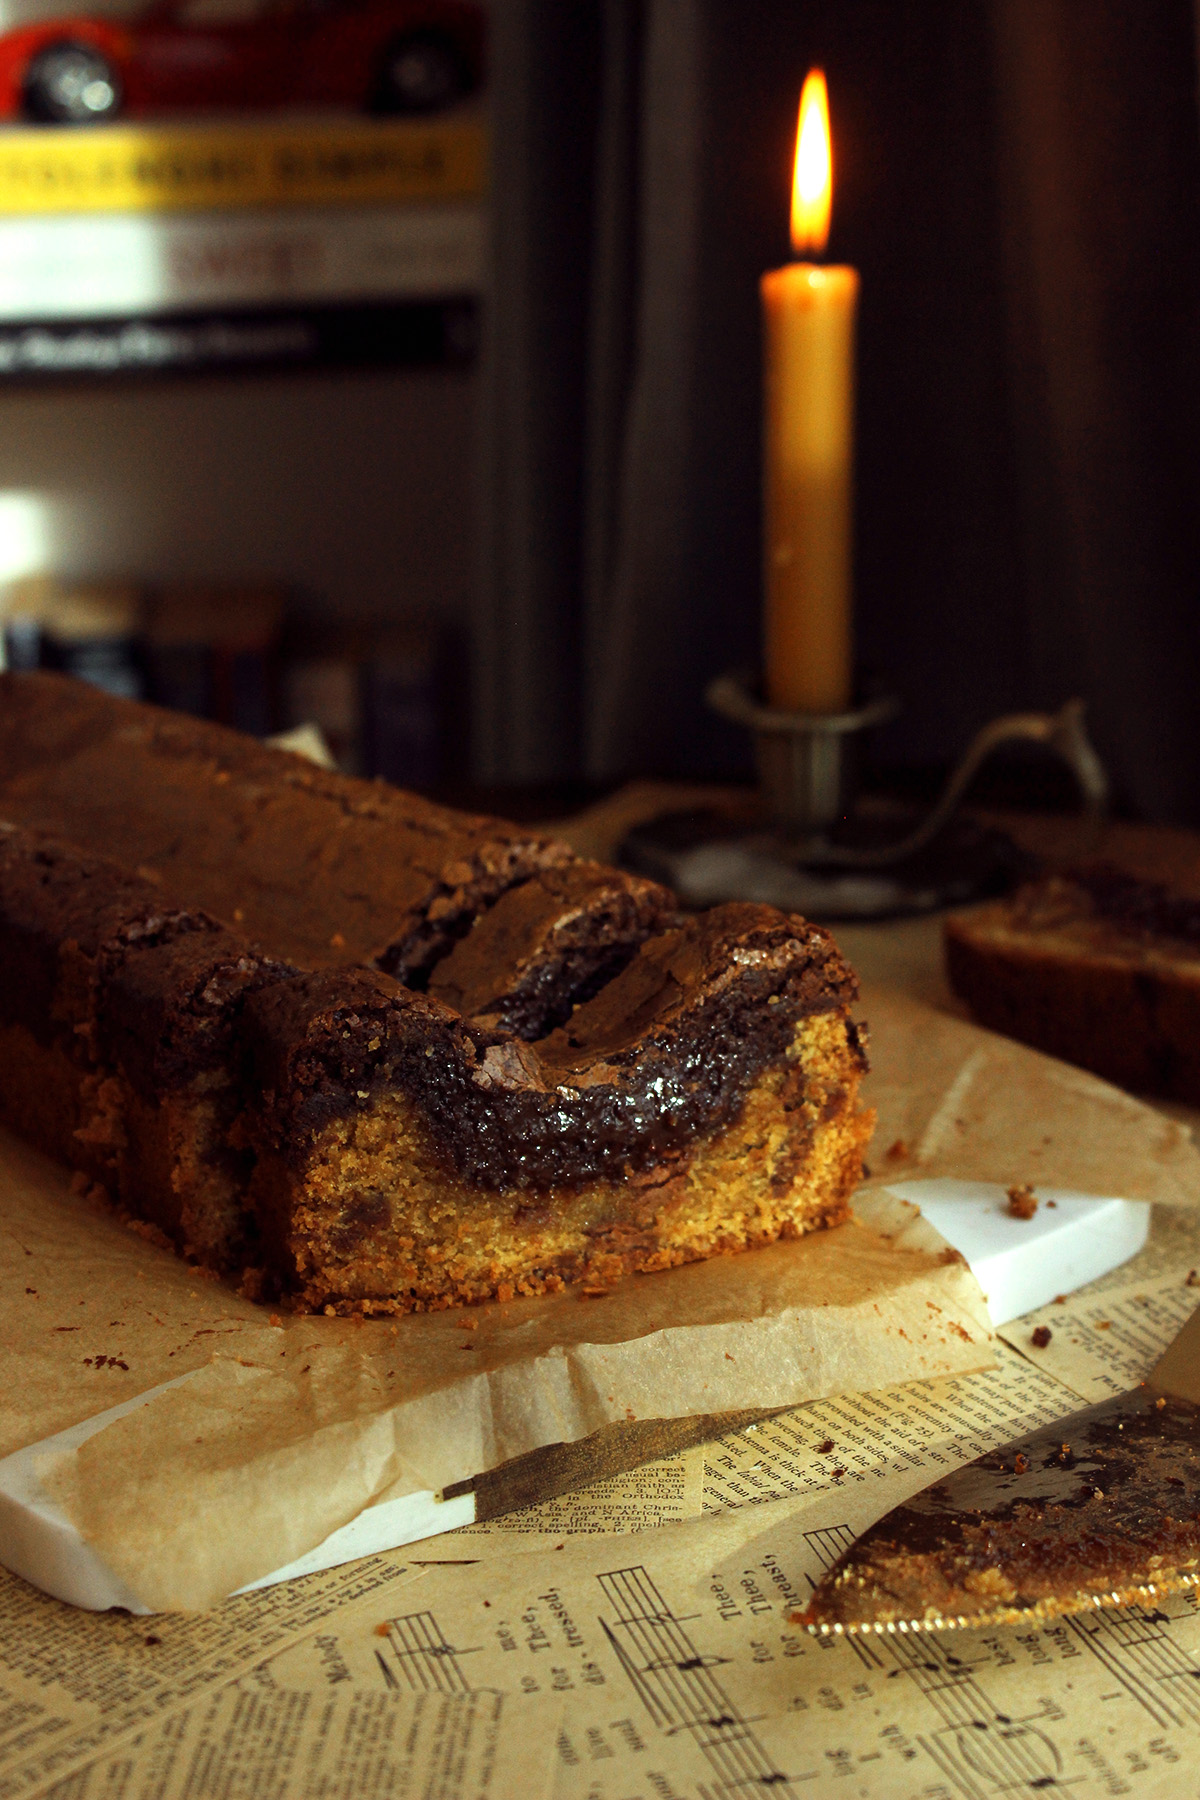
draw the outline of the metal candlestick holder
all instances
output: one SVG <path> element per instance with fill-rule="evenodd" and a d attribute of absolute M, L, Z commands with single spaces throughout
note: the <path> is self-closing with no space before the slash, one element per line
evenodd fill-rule
<path fill-rule="evenodd" d="M 842 714 L 794 713 L 764 705 L 745 674 L 728 674 L 711 683 L 705 698 L 714 710 L 753 733 L 760 783 L 757 814 L 672 814 L 631 832 L 621 853 L 628 864 L 673 886 L 686 901 L 698 906 L 736 898 L 763 901 L 830 919 L 865 919 L 926 911 L 997 890 L 1019 871 L 1019 854 L 1008 838 L 958 813 L 959 803 L 979 768 L 1002 743 L 1037 743 L 1057 755 L 1075 776 L 1085 814 L 1098 822 L 1107 810 L 1108 786 L 1105 770 L 1085 731 L 1083 701 L 1070 699 L 1057 713 L 1021 713 L 998 718 L 978 732 L 931 810 L 918 820 L 858 805 L 859 755 L 864 734 L 897 714 L 898 701 L 884 697 Z"/>

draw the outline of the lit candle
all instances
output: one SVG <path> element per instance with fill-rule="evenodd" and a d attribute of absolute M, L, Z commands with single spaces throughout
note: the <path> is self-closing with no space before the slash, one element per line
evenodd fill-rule
<path fill-rule="evenodd" d="M 793 711 L 829 714 L 847 709 L 852 699 L 851 580 L 854 369 L 854 330 L 859 277 L 853 268 L 798 261 L 763 275 L 761 282 L 764 334 L 764 542 L 766 613 L 766 692 L 770 705 Z M 800 104 L 793 181 L 791 233 L 795 255 L 822 253 L 827 242 L 832 194 L 832 163 L 824 76 L 813 70 L 805 82 Z"/>

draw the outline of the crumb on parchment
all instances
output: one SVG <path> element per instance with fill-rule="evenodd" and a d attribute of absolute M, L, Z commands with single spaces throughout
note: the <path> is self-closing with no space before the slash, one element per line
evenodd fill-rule
<path fill-rule="evenodd" d="M 1038 1203 L 1032 1185 L 1027 1183 L 1012 1184 L 1007 1190 L 1008 1212 L 1012 1217 L 1023 1220 L 1031 1219 L 1036 1212 Z"/>
<path fill-rule="evenodd" d="M 1048 1326 L 1042 1325 L 1035 1328 L 1031 1335 L 1031 1343 L 1038 1348 L 1046 1348 L 1052 1340 L 1052 1331 Z"/>

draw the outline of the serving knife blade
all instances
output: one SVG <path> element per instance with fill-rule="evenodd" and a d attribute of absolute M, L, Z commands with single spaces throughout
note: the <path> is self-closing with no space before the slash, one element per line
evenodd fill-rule
<path fill-rule="evenodd" d="M 906 1633 L 1027 1621 L 1161 1597 L 1200 1583 L 1200 1309 L 1193 1314 L 1144 1383 L 999 1447 L 922 1491 L 875 1524 L 825 1573 L 807 1609 L 791 1617 L 818 1634 Z"/>

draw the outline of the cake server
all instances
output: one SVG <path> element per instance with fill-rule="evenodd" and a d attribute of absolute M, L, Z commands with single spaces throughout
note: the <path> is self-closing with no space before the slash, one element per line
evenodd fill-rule
<path fill-rule="evenodd" d="M 1200 1315 L 1196 1310 L 1142 1384 L 999 1447 L 917 1494 L 871 1527 L 825 1574 L 805 1611 L 792 1617 L 819 1634 L 905 1633 L 1038 1620 L 1118 1604 L 1151 1600 L 1200 1583 Z"/>

